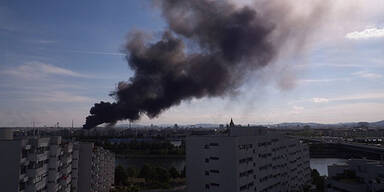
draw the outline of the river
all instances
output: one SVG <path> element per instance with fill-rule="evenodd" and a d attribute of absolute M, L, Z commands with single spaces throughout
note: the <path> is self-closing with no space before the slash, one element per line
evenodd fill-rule
<path fill-rule="evenodd" d="M 323 176 L 328 176 L 328 165 L 337 164 L 344 164 L 348 161 L 346 159 L 330 158 L 311 158 L 310 161 L 310 165 L 311 169 L 316 169 L 322 177 Z"/>

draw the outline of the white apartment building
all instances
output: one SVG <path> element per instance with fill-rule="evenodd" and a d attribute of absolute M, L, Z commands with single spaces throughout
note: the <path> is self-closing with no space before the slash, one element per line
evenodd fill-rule
<path fill-rule="evenodd" d="M 90 192 L 88 191 L 97 192 L 109 192 L 111 186 L 114 182 L 115 157 L 114 154 L 100 147 L 96 147 L 93 143 L 80 143 L 79 148 L 79 182 L 79 192 Z"/>
<path fill-rule="evenodd" d="M 382 162 L 362 159 L 352 159 L 354 160 L 349 160 L 346 164 L 338 165 L 337 164 L 329 166 L 328 167 L 327 192 L 377 192 L 384 191 L 384 165 Z"/>
<path fill-rule="evenodd" d="M 230 126 L 229 133 L 222 135 L 195 135 L 189 136 L 186 140 L 186 154 L 187 182 L 188 192 L 276 192 L 301 191 L 305 185 L 310 184 L 311 177 L 310 173 L 309 156 L 309 152 L 308 147 L 297 140 L 288 138 L 284 136 L 275 134 L 267 133 L 266 128 L 260 127 L 240 127 Z"/>
<path fill-rule="evenodd" d="M 0 191 L 9 192 L 77 192 L 82 185 L 79 181 L 81 179 L 84 181 L 88 178 L 81 178 L 80 172 L 79 167 L 81 159 L 79 150 L 83 144 L 71 141 L 62 141 L 61 136 L 48 137 L 30 136 L 26 137 L 14 138 L 12 129 L 0 129 Z M 103 175 L 104 172 L 99 172 L 95 169 L 96 174 L 102 177 L 110 177 L 111 174 Z M 92 161 L 97 167 L 99 162 L 103 166 L 102 162 Z M 114 172 L 114 167 L 109 167 L 113 174 Z M 111 184 L 108 180 L 108 190 Z"/>

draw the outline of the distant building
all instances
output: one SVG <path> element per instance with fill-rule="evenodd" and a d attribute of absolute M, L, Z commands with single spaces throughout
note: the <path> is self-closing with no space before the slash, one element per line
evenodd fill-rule
<path fill-rule="evenodd" d="M 188 192 L 206 192 L 210 191 L 215 192 L 256 192 L 301 191 L 305 185 L 310 183 L 309 151 L 307 146 L 294 139 L 291 139 L 281 135 L 268 133 L 265 127 L 236 127 L 231 120 L 231 125 L 227 134 L 213 135 L 195 135 L 189 136 L 186 140 L 186 168 Z"/>
<path fill-rule="evenodd" d="M 62 140 L 61 136 L 41 137 L 37 134 L 33 136 L 25 136 L 14 138 L 12 129 L 0 129 L 0 187 L 0 191 L 11 192 L 15 191 L 24 192 L 41 192 L 45 191 L 50 192 L 77 192 L 79 188 L 84 184 L 79 182 L 87 179 L 78 173 L 82 172 L 80 168 L 80 162 L 84 161 L 84 155 L 80 155 L 79 150 L 83 143 Z M 92 170 L 102 176 L 108 176 L 111 174 L 105 175 L 97 169 Z M 94 166 L 99 166 L 99 161 L 92 161 Z M 91 191 L 105 191 L 103 187 L 98 190 Z M 110 185 L 109 180 L 106 184 Z"/>
<path fill-rule="evenodd" d="M 347 164 L 339 165 L 334 165 L 328 166 L 328 170 L 327 191 L 330 192 L 375 192 L 384 191 L 384 165 L 382 162 L 369 160 L 359 159 L 355 159 L 353 160 L 348 160 Z"/>

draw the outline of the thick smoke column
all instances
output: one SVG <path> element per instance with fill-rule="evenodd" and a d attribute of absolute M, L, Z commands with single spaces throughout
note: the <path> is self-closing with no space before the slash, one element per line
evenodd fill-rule
<path fill-rule="evenodd" d="M 119 120 L 127 119 L 131 121 L 137 120 L 144 114 L 151 118 L 155 117 L 165 110 L 180 103 L 184 100 L 195 98 L 225 96 L 231 93 L 242 84 L 246 75 L 269 64 L 278 56 L 281 43 L 285 41 L 284 32 L 280 26 L 286 27 L 287 24 L 281 25 L 273 20 L 273 15 L 277 17 L 282 14 L 273 11 L 288 11 L 284 10 L 269 9 L 276 6 L 269 5 L 265 9 L 272 10 L 260 13 L 253 7 L 245 7 L 239 8 L 227 1 L 221 0 L 160 0 L 153 3 L 160 8 L 169 26 L 158 42 L 148 41 L 148 36 L 140 32 L 131 33 L 125 48 L 126 58 L 131 69 L 135 72 L 133 77 L 126 82 L 120 82 L 116 90 L 111 94 L 117 101 L 112 103 L 106 102 L 96 103 L 91 109 L 84 128 L 88 129 L 104 123 L 114 124 Z"/>

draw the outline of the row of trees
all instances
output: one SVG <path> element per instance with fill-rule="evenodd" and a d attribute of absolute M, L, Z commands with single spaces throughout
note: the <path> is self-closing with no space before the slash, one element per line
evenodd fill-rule
<path fill-rule="evenodd" d="M 314 190 L 320 192 L 324 191 L 325 180 L 325 176 L 321 176 L 317 170 L 316 169 L 312 169 L 311 174 L 312 180 L 312 184 L 316 186 L 316 190 Z"/>
<path fill-rule="evenodd" d="M 135 141 L 131 141 L 131 142 L 115 144 L 105 143 L 103 147 L 112 151 L 115 153 L 120 154 L 141 154 L 162 155 L 184 155 L 185 153 L 184 146 L 177 147 L 172 145 L 171 143 L 165 141 L 163 142 L 147 142 Z"/>
<path fill-rule="evenodd" d="M 117 166 L 115 172 L 115 185 L 118 186 L 130 186 L 130 187 L 134 186 L 141 189 L 160 189 L 158 188 L 166 189 L 170 188 L 171 181 L 180 178 L 185 178 L 185 169 L 179 172 L 174 166 L 168 169 L 162 167 L 150 165 L 147 164 L 138 169 L 131 167 L 126 169 L 121 166 Z M 142 185 L 138 185 L 138 184 L 130 181 L 129 178 L 140 178 L 145 179 L 145 183 L 142 183 Z"/>

